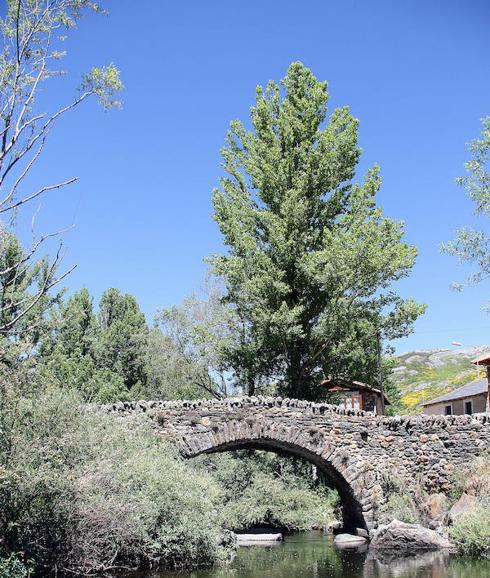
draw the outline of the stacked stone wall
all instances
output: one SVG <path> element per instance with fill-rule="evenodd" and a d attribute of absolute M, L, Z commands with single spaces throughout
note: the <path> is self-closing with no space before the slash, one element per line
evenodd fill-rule
<path fill-rule="evenodd" d="M 425 415 L 384 417 L 362 411 L 346 410 L 324 403 L 317 403 L 274 397 L 251 397 L 229 398 L 223 400 L 122 402 L 101 406 L 100 410 L 123 417 L 144 416 L 163 438 L 176 444 L 183 456 L 189 458 L 205 453 L 251 447 L 303 457 L 316 465 L 330 483 L 338 489 L 344 505 L 344 517 L 348 526 L 373 527 L 386 520 L 386 504 L 393 487 L 401 483 L 409 491 L 415 492 L 421 486 L 430 493 L 450 491 L 457 470 L 462 469 L 470 461 L 490 448 L 490 413 L 470 416 L 429 416 Z"/>

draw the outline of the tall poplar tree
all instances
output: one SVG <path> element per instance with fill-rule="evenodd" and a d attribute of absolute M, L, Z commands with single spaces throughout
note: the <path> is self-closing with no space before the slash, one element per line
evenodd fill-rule
<path fill-rule="evenodd" d="M 320 383 L 324 376 L 365 379 L 374 384 L 379 378 L 376 359 L 378 338 L 391 339 L 406 335 L 425 307 L 398 295 L 391 287 L 392 283 L 408 275 L 414 264 L 418 250 L 403 241 L 403 224 L 385 216 L 374 199 L 382 183 L 377 166 L 369 170 L 361 184 L 353 181 L 360 154 L 358 143 L 358 122 L 346 107 L 338 108 L 327 118 L 327 82 L 320 82 L 300 61 L 291 64 L 280 86 L 271 81 L 266 88 L 258 87 L 255 106 L 251 110 L 251 131 L 239 121 L 232 121 L 222 154 L 226 175 L 221 180 L 221 187 L 213 192 L 214 215 L 228 250 L 226 254 L 210 257 L 214 272 L 223 278 L 227 291 L 225 299 L 232 305 L 239 321 L 240 334 L 228 352 L 230 363 L 249 393 L 253 393 L 257 382 L 264 377 L 285 395 L 310 399 L 322 397 Z"/>

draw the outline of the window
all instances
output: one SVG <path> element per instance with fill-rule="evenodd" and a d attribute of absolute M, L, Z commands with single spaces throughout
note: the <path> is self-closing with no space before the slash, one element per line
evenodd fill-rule
<path fill-rule="evenodd" d="M 446 405 L 445 408 L 445 412 L 444 410 L 445 415 L 452 415 L 452 406 L 450 405 Z"/>
<path fill-rule="evenodd" d="M 466 415 L 472 415 L 473 411 L 473 407 L 472 400 L 468 401 L 465 401 L 464 406 L 464 410 Z"/>

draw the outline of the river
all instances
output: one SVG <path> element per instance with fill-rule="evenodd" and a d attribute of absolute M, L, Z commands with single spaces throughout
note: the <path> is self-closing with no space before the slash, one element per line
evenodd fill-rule
<path fill-rule="evenodd" d="M 256 546 L 239 548 L 237 555 L 232 563 L 228 567 L 177 572 L 153 572 L 133 573 L 126 578 L 490 578 L 490 560 L 480 560 L 466 559 L 441 552 L 433 552 L 405 557 L 399 555 L 380 555 L 366 549 L 362 551 L 339 551 L 333 546 L 331 537 L 319 532 L 309 532 L 287 536 L 285 541 L 269 547 Z"/>

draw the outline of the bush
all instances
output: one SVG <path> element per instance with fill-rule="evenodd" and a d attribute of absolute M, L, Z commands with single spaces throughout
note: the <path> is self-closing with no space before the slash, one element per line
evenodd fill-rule
<path fill-rule="evenodd" d="M 428 497 L 420 480 L 416 483 L 412 485 L 408 484 L 407 480 L 392 472 L 385 472 L 382 482 L 383 493 L 388 496 L 386 507 L 386 512 L 390 518 L 399 520 L 406 523 L 418 524 L 423 524 L 427 522 L 426 518 L 427 514 L 424 507 Z"/>
<path fill-rule="evenodd" d="M 28 578 L 30 574 L 30 570 L 29 565 L 24 564 L 15 554 L 3 555 L 0 551 L 0 578 Z"/>
<path fill-rule="evenodd" d="M 457 472 L 454 477 L 452 497 L 455 502 L 465 492 L 473 495 L 482 500 L 487 500 L 490 495 L 490 453 L 486 452 L 468 464 L 464 469 Z"/>
<path fill-rule="evenodd" d="M 269 452 L 241 450 L 234 453 L 200 457 L 193 461 L 199 471 L 206 470 L 215 478 L 220 488 L 222 505 L 218 513 L 223 527 L 239 530 L 254 526 L 268 526 L 285 528 L 291 530 L 307 530 L 315 526 L 320 527 L 327 526 L 335 517 L 338 499 L 338 494 L 313 477 L 311 464 L 299 459 L 281 457 Z"/>
<path fill-rule="evenodd" d="M 449 536 L 462 553 L 470 555 L 484 556 L 490 558 L 490 509 L 488 503 L 487 506 L 479 506 L 474 510 L 461 515 L 449 529 Z"/>
<path fill-rule="evenodd" d="M 411 497 L 406 495 L 395 493 L 388 498 L 387 506 L 390 516 L 394 519 L 407 523 L 415 524 L 420 522 L 420 515 Z"/>
<path fill-rule="evenodd" d="M 101 572 L 120 565 L 145 566 L 176 566 L 208 564 L 220 559 L 224 552 L 220 545 L 221 537 L 216 511 L 216 502 L 219 492 L 217 486 L 209 476 L 192 470 L 146 426 L 135 421 L 130 427 L 112 416 L 80 413 L 78 396 L 53 390 L 38 399 L 20 399 L 16 410 L 14 424 L 10 431 L 8 448 L 0 453 L 0 534 L 8 552 L 22 551 L 27 558 L 33 560 L 39 575 Z M 11 556 L 1 564 L 15 564 L 15 559 Z"/>
<path fill-rule="evenodd" d="M 324 527 L 334 519 L 334 510 L 332 502 L 329 503 L 327 496 L 319 491 L 314 491 L 300 485 L 291 485 L 285 480 L 274 478 L 264 474 L 258 474 L 241 496 L 225 505 L 221 512 L 223 524 L 233 529 L 243 529 L 254 526 L 262 526 L 283 527 L 289 530 L 307 530 L 315 526 Z"/>

